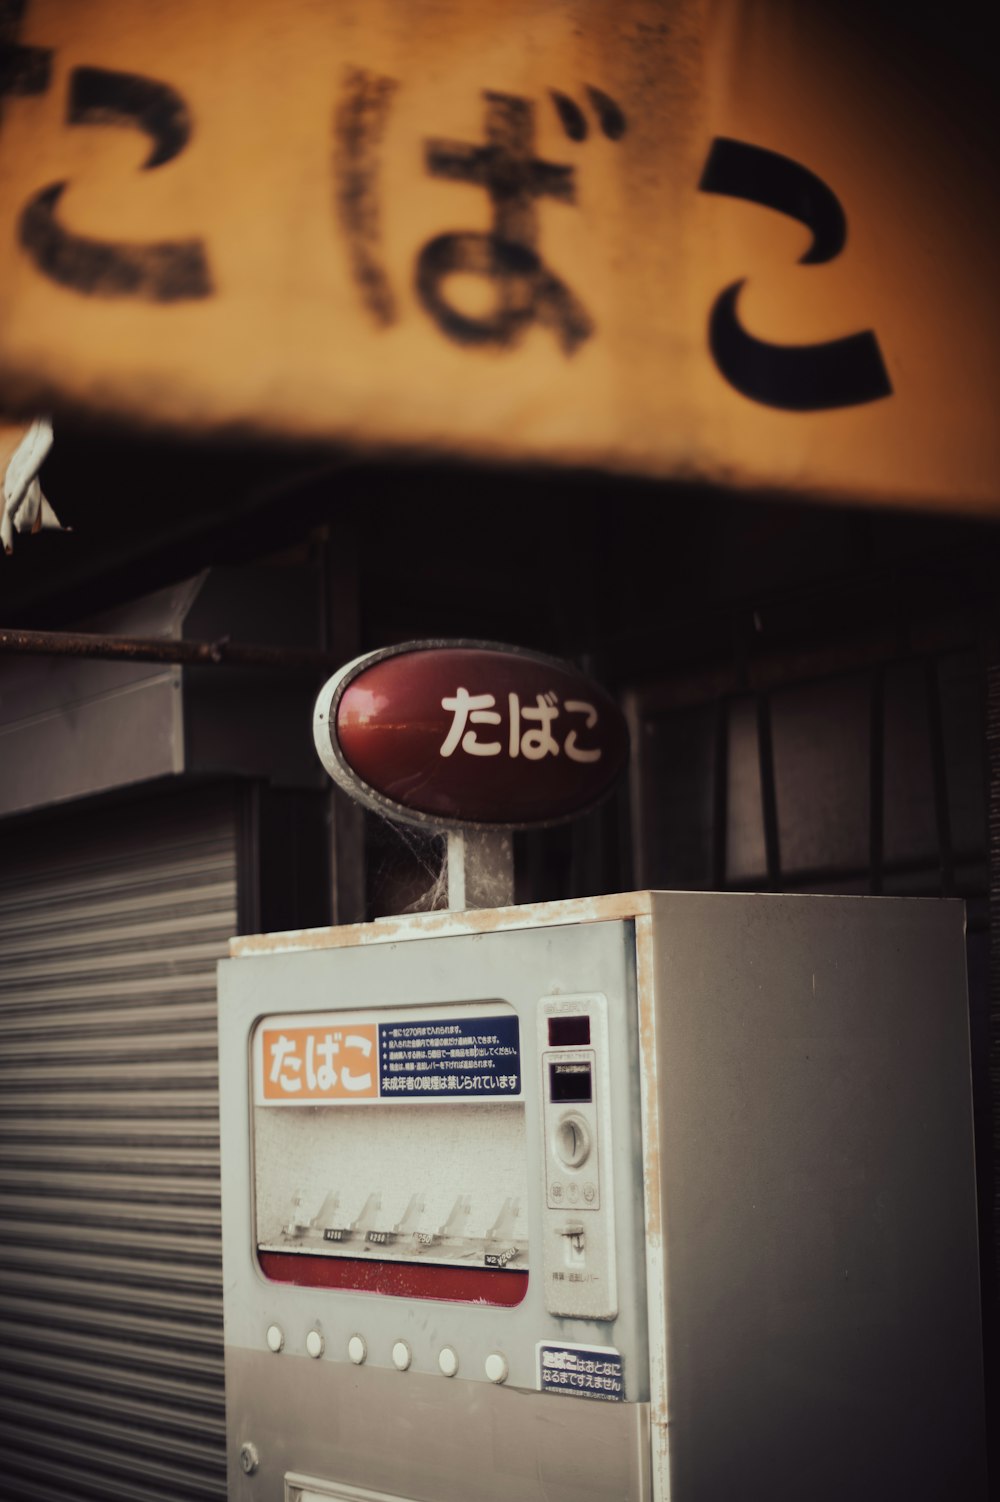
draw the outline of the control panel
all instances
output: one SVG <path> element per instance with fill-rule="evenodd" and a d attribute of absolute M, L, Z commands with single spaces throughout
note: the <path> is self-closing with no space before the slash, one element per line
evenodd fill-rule
<path fill-rule="evenodd" d="M 545 1192 L 543 1262 L 546 1310 L 551 1314 L 596 1319 L 614 1319 L 618 1312 L 613 1204 L 607 1010 L 604 994 L 549 997 L 540 1003 L 539 1040 Z"/>

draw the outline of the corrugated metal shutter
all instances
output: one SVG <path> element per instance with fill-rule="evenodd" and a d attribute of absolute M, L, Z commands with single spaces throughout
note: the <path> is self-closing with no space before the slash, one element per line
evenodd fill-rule
<path fill-rule="evenodd" d="M 236 925 L 235 805 L 228 793 L 199 791 L 109 810 L 64 815 L 0 835 L 0 1441 L 0 1495 L 19 1499 L 182 1502 L 225 1498 L 215 965 Z"/>

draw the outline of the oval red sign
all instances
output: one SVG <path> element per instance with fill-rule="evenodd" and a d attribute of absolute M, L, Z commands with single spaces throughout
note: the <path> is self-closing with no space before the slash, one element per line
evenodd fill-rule
<path fill-rule="evenodd" d="M 521 827 L 557 822 L 581 814 L 604 797 L 624 767 L 628 752 L 628 733 L 622 713 L 610 696 L 591 679 L 558 659 L 491 643 L 410 643 L 364 656 L 342 668 L 325 686 L 317 699 L 314 730 L 317 749 L 327 771 L 354 797 L 388 815 L 443 826 Z"/>

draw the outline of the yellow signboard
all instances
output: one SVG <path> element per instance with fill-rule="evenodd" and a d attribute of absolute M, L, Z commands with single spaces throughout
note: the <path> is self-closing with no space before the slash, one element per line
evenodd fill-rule
<path fill-rule="evenodd" d="M 194 0 L 5 0 L 0 14 L 0 407 L 18 415 L 70 409 L 204 433 L 253 432 L 389 449 L 580 465 L 859 500 L 991 509 L 1000 505 L 996 427 L 996 300 L 978 162 L 866 34 L 840 25 L 836 6 L 761 0 L 503 0 L 398 0 L 205 3 Z"/>

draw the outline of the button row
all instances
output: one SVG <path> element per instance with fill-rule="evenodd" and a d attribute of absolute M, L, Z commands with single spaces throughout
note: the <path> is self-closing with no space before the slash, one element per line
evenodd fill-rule
<path fill-rule="evenodd" d="M 597 1196 L 596 1185 L 590 1181 L 586 1182 L 581 1188 L 576 1182 L 570 1182 L 565 1185 L 560 1181 L 553 1181 L 550 1185 L 550 1195 L 553 1200 L 560 1201 L 564 1199 L 571 1204 L 577 1204 L 581 1197 L 585 1203 L 592 1204 Z"/>
<path fill-rule="evenodd" d="M 500 1384 L 506 1381 L 509 1374 L 509 1367 L 506 1357 L 495 1351 L 487 1357 L 484 1365 L 485 1375 L 491 1382 Z M 451 1346 L 443 1346 L 438 1355 L 438 1367 L 445 1377 L 454 1377 L 459 1369 L 459 1356 Z M 397 1340 L 392 1347 L 392 1362 L 398 1371 L 406 1371 L 412 1363 L 412 1350 L 405 1340 Z M 366 1361 L 368 1353 L 367 1343 L 361 1335 L 355 1334 L 347 1341 L 347 1354 L 352 1364 L 361 1365 Z M 306 1334 L 305 1347 L 309 1356 L 318 1359 L 325 1352 L 325 1340 L 320 1331 L 313 1329 Z M 284 1331 L 276 1324 L 271 1324 L 266 1331 L 266 1343 L 269 1350 L 276 1354 L 283 1350 L 285 1342 Z"/>

